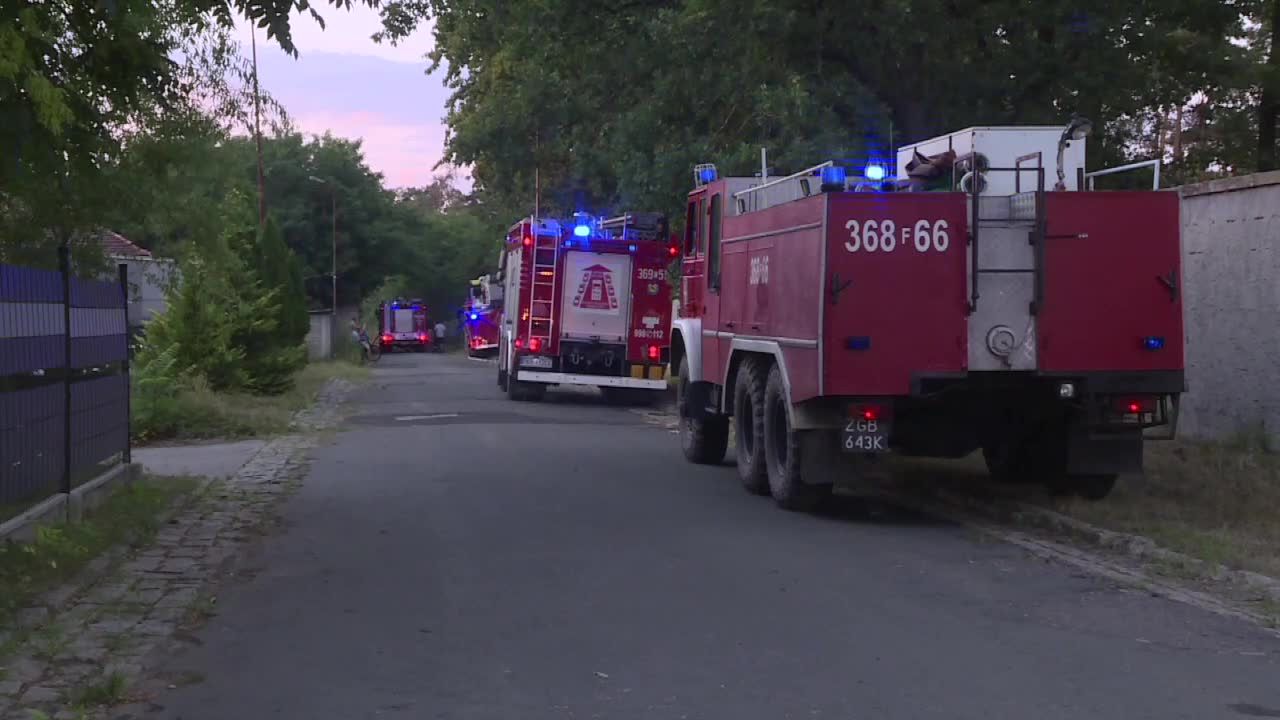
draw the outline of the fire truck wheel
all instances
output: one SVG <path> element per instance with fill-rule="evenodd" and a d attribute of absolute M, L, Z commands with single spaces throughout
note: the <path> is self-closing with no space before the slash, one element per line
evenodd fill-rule
<path fill-rule="evenodd" d="M 1117 481 L 1117 475 L 1113 474 L 1073 476 L 1070 479 L 1073 491 L 1085 500 L 1094 501 L 1100 501 L 1107 497 L 1114 488 Z"/>
<path fill-rule="evenodd" d="M 982 453 L 991 478 L 996 482 L 1002 484 L 1027 484 L 1034 480 L 1029 461 L 1029 449 L 1026 444 L 1013 437 L 1007 436 L 983 446 Z"/>
<path fill-rule="evenodd" d="M 546 385 L 539 383 L 531 383 L 518 380 L 518 372 L 511 372 L 506 379 L 506 389 L 509 399 L 516 401 L 540 401 L 545 397 Z"/>
<path fill-rule="evenodd" d="M 699 464 L 719 465 L 723 460 L 727 449 L 729 427 L 727 418 L 718 416 L 695 419 L 686 416 L 684 397 L 690 374 L 687 358 L 682 358 L 678 371 L 677 382 L 677 406 L 679 414 L 679 433 L 683 452 L 688 461 Z"/>
<path fill-rule="evenodd" d="M 780 368 L 776 365 L 771 368 L 765 388 L 763 441 L 769 489 L 771 494 L 779 506 L 787 510 L 808 511 L 815 509 L 830 492 L 830 486 L 805 484 L 801 474 L 801 450 L 798 433 L 790 425 L 787 396 Z"/>
<path fill-rule="evenodd" d="M 764 454 L 764 399 L 765 379 L 757 361 L 752 358 L 745 358 L 738 370 L 734 390 L 734 400 L 735 452 L 739 477 L 745 489 L 751 493 L 761 495 L 769 493 L 770 489 Z"/>

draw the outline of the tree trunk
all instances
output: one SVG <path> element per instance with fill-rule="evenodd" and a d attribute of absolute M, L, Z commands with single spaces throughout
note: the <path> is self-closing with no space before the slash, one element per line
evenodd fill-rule
<path fill-rule="evenodd" d="M 1277 169 L 1277 123 L 1280 118 L 1280 0 L 1271 0 L 1270 8 L 1271 45 L 1260 98 L 1258 112 L 1259 124 L 1257 154 L 1257 171 L 1267 171 Z"/>

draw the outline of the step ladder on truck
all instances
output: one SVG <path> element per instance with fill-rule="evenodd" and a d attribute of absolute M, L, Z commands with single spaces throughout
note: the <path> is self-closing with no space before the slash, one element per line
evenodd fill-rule
<path fill-rule="evenodd" d="M 671 312 L 671 291 L 666 270 L 679 252 L 670 239 L 665 218 L 657 213 L 630 213 L 606 220 L 579 213 L 567 222 L 531 216 L 512 225 L 507 234 L 500 274 L 506 300 L 498 356 L 498 384 L 515 400 L 540 399 L 550 385 L 598 386 L 610 400 L 640 403 L 666 392 Z"/>
<path fill-rule="evenodd" d="M 779 179 L 719 177 L 711 164 L 696 167 L 683 246 L 680 316 L 673 321 L 672 367 L 676 369 L 681 446 L 690 461 L 716 464 L 724 457 L 732 417 L 739 477 L 749 492 L 772 495 L 786 509 L 813 508 L 838 483 L 854 487 L 879 475 L 883 453 L 960 459 L 979 449 L 997 482 L 1045 484 L 1053 492 L 1101 500 L 1123 474 L 1141 472 L 1143 439 L 1173 432 L 1184 381 L 1178 195 L 1158 188 L 1158 174 L 1151 190 L 1095 191 L 1092 180 L 1116 169 L 1086 173 L 1084 145 L 1089 123 L 1076 117 L 1068 127 L 974 127 L 898 149 L 896 169 L 869 163 L 856 175 L 830 162 Z"/>

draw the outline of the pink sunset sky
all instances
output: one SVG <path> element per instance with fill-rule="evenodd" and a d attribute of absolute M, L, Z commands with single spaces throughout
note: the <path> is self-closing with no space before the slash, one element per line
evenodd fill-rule
<path fill-rule="evenodd" d="M 324 30 L 307 15 L 294 17 L 293 37 L 300 55 L 295 59 L 285 54 L 276 44 L 265 40 L 265 31 L 258 30 L 259 79 L 264 89 L 281 102 L 300 131 L 312 135 L 328 131 L 339 136 L 362 139 L 366 159 L 371 168 L 384 174 L 388 187 L 420 186 L 445 170 L 432 170 L 442 156 L 445 133 L 443 119 L 448 93 L 440 73 L 425 75 L 428 62 L 424 57 L 433 45 L 429 27 L 425 27 L 397 46 L 375 43 L 370 36 L 381 28 L 377 11 L 360 5 L 344 12 L 318 3 L 314 4 L 327 22 Z M 250 24 L 242 19 L 235 32 L 247 57 L 249 53 Z M 456 182 L 466 191 L 471 183 L 462 171 Z"/>

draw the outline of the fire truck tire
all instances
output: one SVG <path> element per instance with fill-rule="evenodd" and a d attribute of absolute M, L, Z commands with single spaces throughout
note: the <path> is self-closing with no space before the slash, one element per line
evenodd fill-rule
<path fill-rule="evenodd" d="M 540 401 L 545 397 L 546 384 L 523 382 L 518 379 L 518 372 L 511 372 L 506 379 L 506 389 L 509 399 L 516 401 Z"/>
<path fill-rule="evenodd" d="M 735 451 L 738 473 L 744 489 L 753 494 L 764 495 L 771 492 L 764 454 L 764 402 L 765 378 L 758 362 L 753 358 L 748 357 L 742 361 L 736 375 L 733 412 L 735 432 Z"/>
<path fill-rule="evenodd" d="M 997 441 L 982 445 L 982 454 L 990 475 L 995 482 L 1002 484 L 1026 484 L 1034 481 L 1029 454 L 1029 446 L 1013 437 L 1006 436 Z"/>
<path fill-rule="evenodd" d="M 1072 491 L 1083 499 L 1091 501 L 1100 501 L 1106 498 L 1114 488 L 1117 481 L 1118 476 L 1113 474 L 1073 476 L 1069 478 Z"/>
<path fill-rule="evenodd" d="M 788 510 L 805 512 L 814 510 L 830 493 L 830 486 L 807 484 L 803 481 L 801 470 L 801 452 L 800 435 L 790 425 L 787 395 L 780 368 L 775 364 L 769 372 L 764 395 L 764 431 L 762 436 L 769 489 L 772 496 L 779 506 Z"/>
<path fill-rule="evenodd" d="M 682 358 L 679 366 L 677 378 L 677 407 L 680 414 L 679 423 L 679 433 L 683 453 L 688 461 L 698 464 L 718 465 L 722 462 L 727 450 L 729 430 L 728 418 L 720 416 L 708 417 L 701 419 L 685 417 L 684 393 L 688 383 L 690 372 L 687 358 Z"/>

